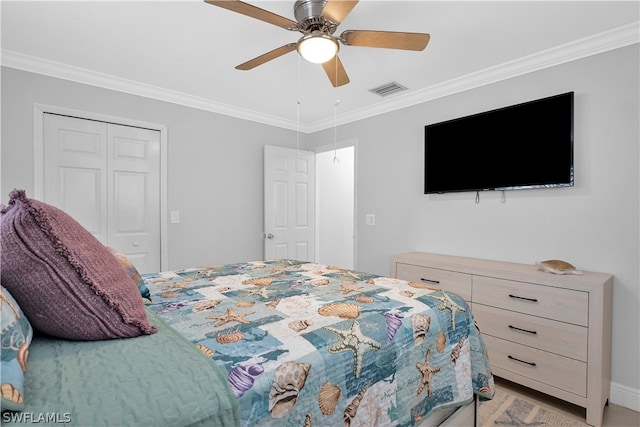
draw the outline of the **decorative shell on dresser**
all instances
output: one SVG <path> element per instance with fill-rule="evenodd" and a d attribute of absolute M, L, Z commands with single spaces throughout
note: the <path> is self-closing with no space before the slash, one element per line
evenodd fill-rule
<path fill-rule="evenodd" d="M 544 260 L 546 261 L 536 262 L 536 266 L 541 270 L 547 272 L 557 274 L 575 274 L 579 275 L 583 272 L 578 270 L 573 265 L 565 261 L 559 260 Z"/>

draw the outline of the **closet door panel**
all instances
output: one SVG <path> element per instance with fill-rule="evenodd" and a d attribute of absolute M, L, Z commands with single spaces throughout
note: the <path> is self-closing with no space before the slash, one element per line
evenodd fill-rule
<path fill-rule="evenodd" d="M 92 233 L 100 241 L 106 244 L 108 231 L 107 216 L 107 167 L 106 163 L 107 147 L 107 124 L 100 122 L 50 114 L 44 114 L 44 201 L 65 211 Z"/>
<path fill-rule="evenodd" d="M 157 131 L 121 125 L 110 124 L 108 130 L 109 146 L 109 158 L 108 165 L 110 202 L 109 207 L 109 244 L 119 249 L 133 262 L 141 273 L 160 272 L 160 173 L 159 169 L 160 159 L 160 133 Z"/>

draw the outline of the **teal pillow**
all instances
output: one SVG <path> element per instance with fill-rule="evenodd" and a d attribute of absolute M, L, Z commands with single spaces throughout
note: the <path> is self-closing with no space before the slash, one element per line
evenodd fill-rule
<path fill-rule="evenodd" d="M 142 297 L 143 297 L 151 301 L 150 292 L 147 287 L 137 269 L 125 255 L 117 249 L 111 247 L 107 247 L 127 273 L 136 284 Z"/>
<path fill-rule="evenodd" d="M 33 329 L 16 301 L 5 288 L 1 287 L 0 297 L 1 301 L 0 309 L 1 325 L 1 368 L 0 372 L 1 384 L 1 410 L 20 411 L 24 406 L 24 374 L 26 370 L 29 348 L 33 335 Z"/>

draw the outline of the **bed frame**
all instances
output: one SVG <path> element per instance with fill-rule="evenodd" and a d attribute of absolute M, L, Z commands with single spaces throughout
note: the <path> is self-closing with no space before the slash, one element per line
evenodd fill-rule
<path fill-rule="evenodd" d="M 470 403 L 464 406 L 451 410 L 445 410 L 433 413 L 419 424 L 418 427 L 476 427 L 477 425 L 479 402 L 477 395 L 474 395 L 474 400 Z"/>

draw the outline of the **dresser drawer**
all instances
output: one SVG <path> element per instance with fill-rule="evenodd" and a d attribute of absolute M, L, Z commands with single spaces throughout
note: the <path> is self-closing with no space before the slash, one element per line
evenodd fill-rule
<path fill-rule="evenodd" d="M 583 326 L 588 326 L 588 292 L 560 288 L 481 276 L 473 276 L 473 302 L 496 307 L 508 310 L 570 323 Z"/>
<path fill-rule="evenodd" d="M 586 362 L 587 358 L 588 329 L 584 327 L 500 309 L 480 304 L 473 303 L 472 310 L 477 324 L 482 333 L 524 345 Z"/>
<path fill-rule="evenodd" d="M 458 294 L 465 300 L 470 301 L 471 297 L 472 276 L 468 274 L 453 272 L 446 270 L 437 269 L 409 264 L 398 263 L 396 267 L 396 276 L 398 279 L 416 282 L 428 285 Z"/>
<path fill-rule="evenodd" d="M 483 335 L 488 349 L 489 359 L 492 365 L 515 374 L 523 376 L 581 396 L 586 396 L 587 376 L 587 364 L 573 359 L 564 357 L 487 335 Z"/>

